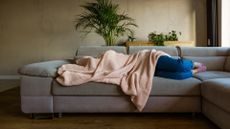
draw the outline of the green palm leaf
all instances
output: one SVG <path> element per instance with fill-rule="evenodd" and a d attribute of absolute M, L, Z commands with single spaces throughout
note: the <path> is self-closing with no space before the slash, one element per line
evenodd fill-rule
<path fill-rule="evenodd" d="M 130 27 L 136 27 L 138 26 L 134 23 L 134 19 L 130 18 L 127 14 L 118 14 L 119 5 L 118 4 L 114 4 L 109 0 L 97 0 L 94 2 L 90 3 L 86 3 L 86 4 L 82 6 L 85 10 L 79 17 L 76 21 L 77 22 L 75 26 L 76 29 L 82 29 L 87 33 L 93 31 L 100 35 L 105 39 L 106 45 L 115 45 L 117 38 L 118 38 L 126 33 L 133 33 L 133 31 Z"/>

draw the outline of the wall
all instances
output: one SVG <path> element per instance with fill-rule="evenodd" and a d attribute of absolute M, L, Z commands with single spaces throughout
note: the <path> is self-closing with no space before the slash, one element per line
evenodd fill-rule
<path fill-rule="evenodd" d="M 221 38 L 222 46 L 225 47 L 230 47 L 230 35 L 229 37 L 230 31 L 230 14 L 229 16 L 230 8 L 230 1 L 228 0 L 222 0 L 222 11 L 221 9 L 222 14 L 221 19 L 222 17 L 221 22 Z"/>
<path fill-rule="evenodd" d="M 84 37 L 79 31 L 74 31 L 74 21 L 78 14 L 80 14 L 83 10 L 79 6 L 90 0 L 13 0 L 0 0 L 0 58 L 1 62 L 0 66 L 0 75 L 13 75 L 17 74 L 17 69 L 24 64 L 41 61 L 53 59 L 72 58 L 77 48 L 81 45 L 104 45 L 103 39 L 99 36 L 93 33 L 88 35 L 88 37 Z M 173 30 L 181 31 L 182 33 L 181 40 L 193 40 L 199 42 L 205 41 L 205 24 L 204 11 L 205 0 L 113 0 L 113 2 L 120 4 L 121 10 L 126 11 L 129 15 L 129 16 L 134 18 L 139 26 L 135 31 L 135 35 L 138 40 L 147 40 L 147 36 L 151 31 L 166 32 Z M 197 20 L 198 13 L 203 16 Z M 198 36 L 196 32 L 200 32 Z"/>

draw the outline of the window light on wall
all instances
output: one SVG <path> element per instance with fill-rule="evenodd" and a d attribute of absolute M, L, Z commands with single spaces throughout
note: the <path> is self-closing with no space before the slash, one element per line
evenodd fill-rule
<path fill-rule="evenodd" d="M 222 5 L 221 12 L 222 12 L 221 19 L 221 37 L 222 47 L 230 47 L 230 12 L 229 14 L 230 10 L 230 0 L 222 0 L 222 2 L 221 7 Z"/>

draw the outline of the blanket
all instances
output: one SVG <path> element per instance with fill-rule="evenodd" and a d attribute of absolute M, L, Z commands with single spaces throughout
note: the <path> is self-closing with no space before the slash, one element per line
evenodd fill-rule
<path fill-rule="evenodd" d="M 76 59 L 76 64 L 66 64 L 61 66 L 58 70 L 59 75 L 56 79 L 59 83 L 65 86 L 69 86 L 78 85 L 88 82 L 92 81 L 97 82 L 110 83 L 115 84 L 120 86 L 122 90 L 125 94 L 130 96 L 131 100 L 139 111 L 142 111 L 144 107 L 147 102 L 152 86 L 152 82 L 155 70 L 156 65 L 158 58 L 162 55 L 168 55 L 162 51 L 158 51 L 154 50 L 144 50 L 134 54 L 127 55 L 110 50 L 107 51 L 99 57 L 97 58 L 86 56 L 77 60 Z"/>

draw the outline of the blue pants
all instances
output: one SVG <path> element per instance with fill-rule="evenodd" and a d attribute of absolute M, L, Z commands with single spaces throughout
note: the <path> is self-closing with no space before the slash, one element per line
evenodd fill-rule
<path fill-rule="evenodd" d="M 157 64 L 156 69 L 155 75 L 158 76 L 167 78 L 176 79 L 181 80 L 179 79 L 184 79 L 188 78 L 192 76 L 193 62 L 191 60 L 185 59 L 177 59 L 172 57 L 166 56 L 161 56 L 158 60 Z"/>

